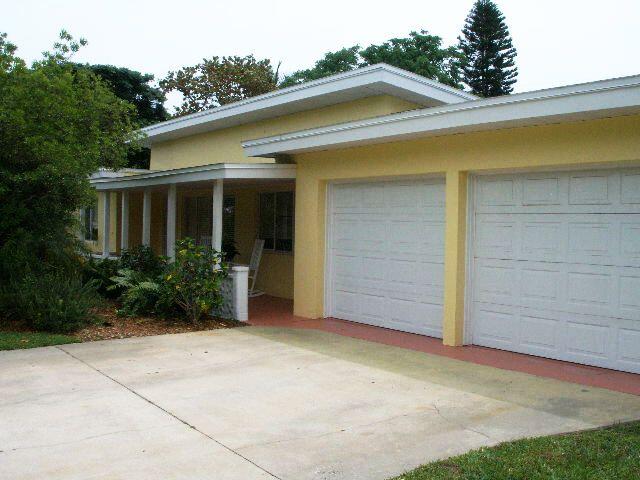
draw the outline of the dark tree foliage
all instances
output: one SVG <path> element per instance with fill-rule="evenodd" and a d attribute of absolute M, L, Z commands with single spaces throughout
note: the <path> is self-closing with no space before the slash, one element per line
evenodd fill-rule
<path fill-rule="evenodd" d="M 328 76 L 349 71 L 358 68 L 360 61 L 360 47 L 357 45 L 352 47 L 344 48 L 339 51 L 326 53 L 324 57 L 316 62 L 313 68 L 297 71 L 285 77 L 279 86 L 282 88 L 322 78 Z"/>
<path fill-rule="evenodd" d="M 439 36 L 431 35 L 423 29 L 420 33 L 414 31 L 406 38 L 393 38 L 379 45 L 372 45 L 360 52 L 364 65 L 371 65 L 379 63 L 385 63 L 400 68 L 454 87 L 461 88 L 459 67 L 461 56 L 455 47 L 442 47 L 442 40 Z"/>
<path fill-rule="evenodd" d="M 371 45 L 365 49 L 355 46 L 328 53 L 311 68 L 297 71 L 285 77 L 279 86 L 285 87 L 352 70 L 357 68 L 380 63 L 386 63 L 438 81 L 455 87 L 462 88 L 460 81 L 460 69 L 461 55 L 455 47 L 443 47 L 441 38 L 423 30 L 419 32 L 411 32 L 407 38 L 394 38 L 377 45 Z"/>
<path fill-rule="evenodd" d="M 518 74 L 515 64 L 516 50 L 513 45 L 504 16 L 494 2 L 490 0 L 477 0 L 471 10 L 467 18 L 459 40 L 459 47 L 464 55 L 464 59 L 462 67 L 464 81 L 471 89 L 473 93 L 485 97 L 499 96 L 511 93 Z"/>
<path fill-rule="evenodd" d="M 162 90 L 152 85 L 155 76 L 149 74 L 145 74 L 123 67 L 118 67 L 111 65 L 102 65 L 78 64 L 76 68 L 86 68 L 105 81 L 116 96 L 134 105 L 136 112 L 136 118 L 139 125 L 144 126 L 163 121 L 170 117 L 164 106 L 166 98 Z M 150 150 L 146 148 L 138 148 L 128 151 L 126 167 L 148 169 L 150 161 Z"/>

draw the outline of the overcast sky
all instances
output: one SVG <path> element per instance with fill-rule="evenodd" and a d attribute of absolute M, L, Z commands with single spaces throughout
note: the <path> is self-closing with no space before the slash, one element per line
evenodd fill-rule
<path fill-rule="evenodd" d="M 326 52 L 357 44 L 364 46 L 391 38 L 405 36 L 412 30 L 424 29 L 443 38 L 446 45 L 456 41 L 473 0 L 402 0 L 384 1 L 325 0 L 316 2 L 285 0 L 206 1 L 202 0 L 112 0 L 106 1 L 84 0 L 4 0 L 0 27 L 19 48 L 19 56 L 31 61 L 54 42 L 60 29 L 65 28 L 73 35 L 85 37 L 90 43 L 75 58 L 83 62 L 112 64 L 154 74 L 158 80 L 169 71 L 199 62 L 203 57 L 253 54 L 258 58 L 269 58 L 276 64 L 282 60 L 281 70 L 286 73 L 310 66 Z M 609 0 L 605 2 L 590 0 L 497 0 L 504 14 L 518 52 L 517 63 L 520 73 L 516 91 L 523 91 L 640 73 L 640 0 Z"/>

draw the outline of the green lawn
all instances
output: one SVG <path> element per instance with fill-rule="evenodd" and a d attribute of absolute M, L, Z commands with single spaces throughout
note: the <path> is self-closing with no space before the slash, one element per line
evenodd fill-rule
<path fill-rule="evenodd" d="M 0 350 L 10 350 L 32 348 L 62 344 L 75 343 L 79 341 L 76 338 L 68 335 L 43 333 L 19 332 L 4 332 L 0 331 Z"/>
<path fill-rule="evenodd" d="M 640 479 L 640 421 L 591 431 L 521 440 L 502 444 L 494 447 L 484 448 L 456 457 L 426 465 L 400 476 L 396 480 L 555 480 L 611 480 Z"/>

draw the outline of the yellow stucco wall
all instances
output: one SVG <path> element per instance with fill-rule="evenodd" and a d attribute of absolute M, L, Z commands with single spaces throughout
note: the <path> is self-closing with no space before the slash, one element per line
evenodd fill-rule
<path fill-rule="evenodd" d="M 267 185 L 230 189 L 225 189 L 225 195 L 234 195 L 236 203 L 236 228 L 235 232 L 236 246 L 240 253 L 235 262 L 249 264 L 254 242 L 258 235 L 259 223 L 259 193 L 267 191 L 293 191 L 293 185 Z M 293 277 L 294 257 L 293 253 L 271 252 L 264 250 L 255 287 L 269 295 L 291 299 L 293 298 Z"/>
<path fill-rule="evenodd" d="M 327 182 L 340 179 L 366 179 L 395 176 L 437 174 L 446 175 L 446 213 L 447 219 L 445 256 L 444 343 L 458 346 L 463 340 L 466 217 L 467 173 L 494 170 L 579 167 L 636 164 L 640 159 L 640 115 L 556 125 L 500 130 L 501 131 L 453 135 L 339 150 L 303 154 L 293 157 L 297 163 L 296 198 L 296 251 L 294 271 L 294 313 L 301 316 L 315 318 L 323 316 L 325 233 L 325 195 Z"/>
<path fill-rule="evenodd" d="M 306 111 L 258 122 L 154 144 L 151 149 L 151 169 L 161 170 L 219 163 L 273 162 L 269 159 L 250 158 L 245 155 L 241 146 L 242 141 L 310 128 L 383 115 L 418 108 L 415 104 L 391 96 L 379 95 L 327 107 Z"/>

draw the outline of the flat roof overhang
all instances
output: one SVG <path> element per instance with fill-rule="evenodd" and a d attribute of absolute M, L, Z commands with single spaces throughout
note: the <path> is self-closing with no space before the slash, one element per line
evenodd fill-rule
<path fill-rule="evenodd" d="M 170 170 L 154 171 L 125 176 L 101 178 L 94 178 L 90 180 L 91 185 L 99 191 L 137 189 L 175 184 L 192 184 L 222 179 L 233 180 L 294 180 L 296 176 L 296 164 L 256 163 L 244 163 L 242 164 L 216 164 L 183 168 Z"/>
<path fill-rule="evenodd" d="M 154 143 L 254 122 L 307 110 L 315 109 L 377 95 L 390 95 L 426 107 L 463 102 L 478 98 L 472 94 L 392 66 L 381 63 L 281 89 L 204 111 L 183 116 L 143 128 L 141 132 L 145 135 L 144 143 L 148 146 Z"/>
<path fill-rule="evenodd" d="M 352 147 L 362 145 L 385 143 L 426 137 L 577 121 L 627 115 L 640 113 L 640 75 L 500 97 L 470 101 L 438 107 L 410 111 L 373 118 L 246 141 L 242 143 L 245 154 L 250 157 L 264 157 Z"/>

